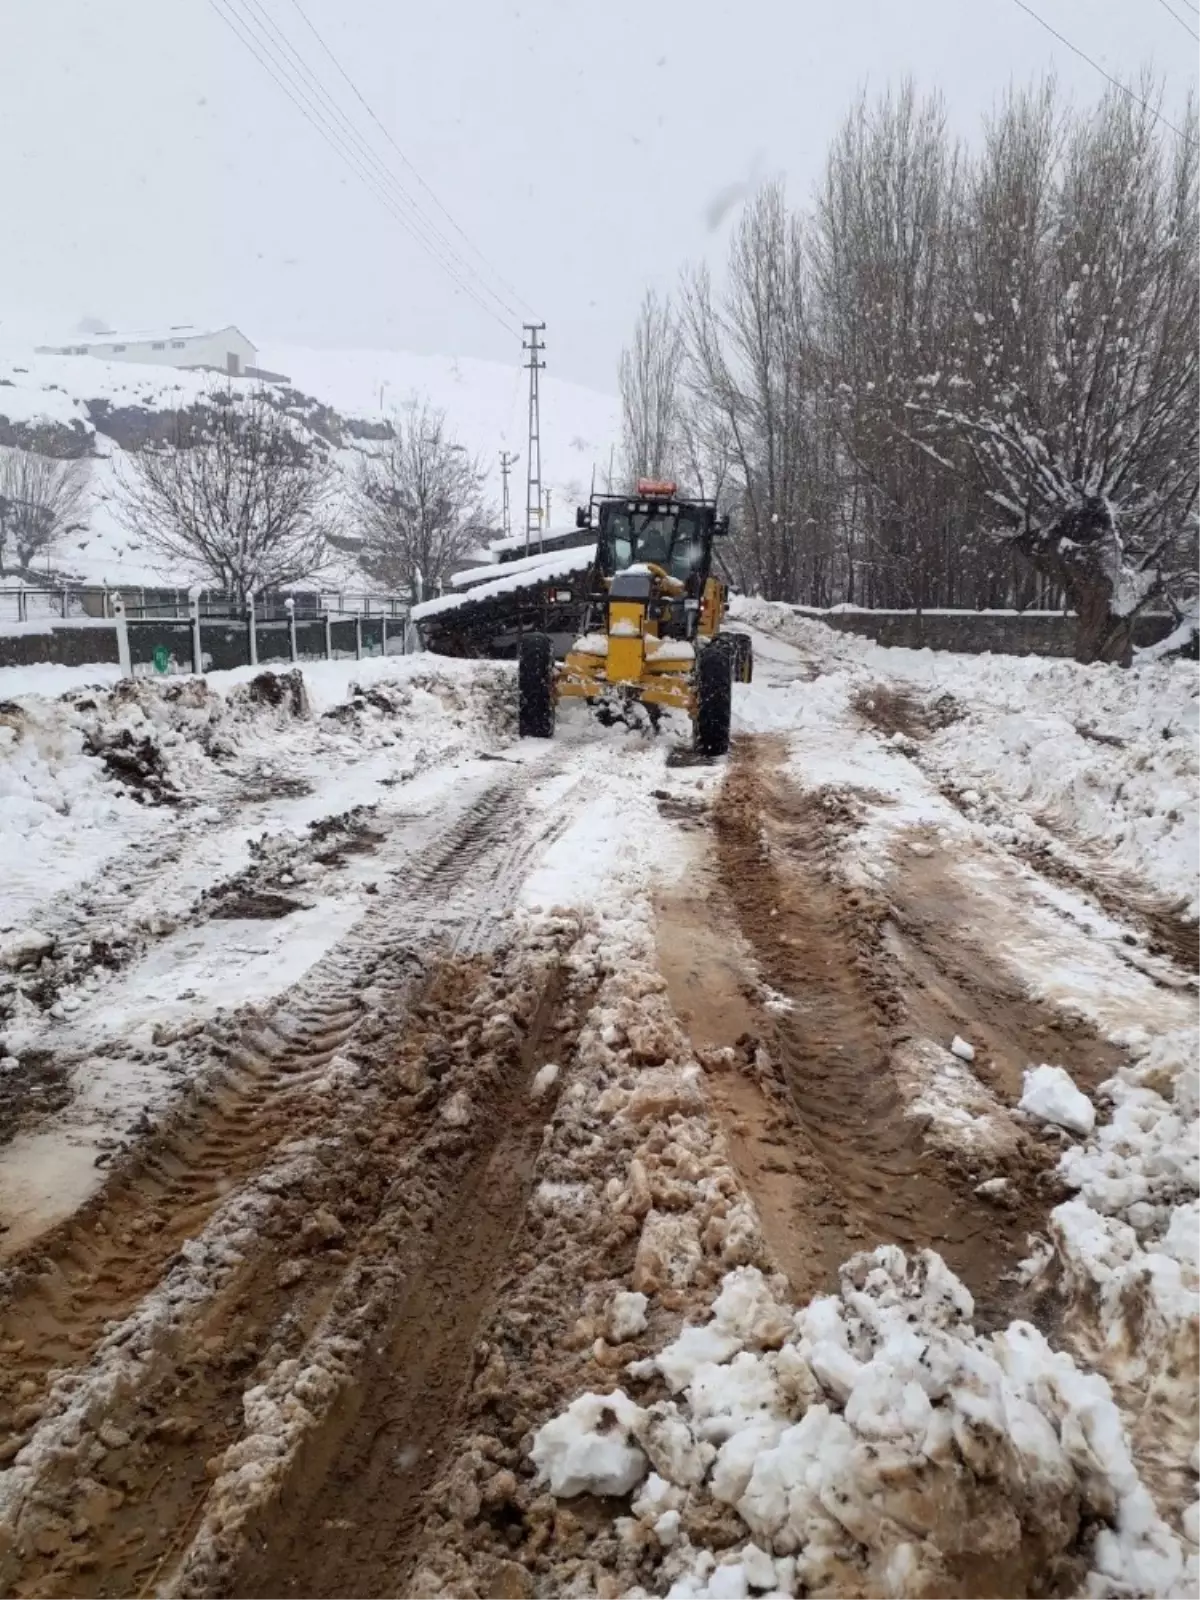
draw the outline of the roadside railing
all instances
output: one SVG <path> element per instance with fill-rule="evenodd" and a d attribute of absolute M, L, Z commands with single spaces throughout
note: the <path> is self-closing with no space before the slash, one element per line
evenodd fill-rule
<path fill-rule="evenodd" d="M 113 618 L 113 597 L 120 593 L 128 616 L 138 615 L 187 620 L 193 598 L 190 590 L 123 586 L 119 589 L 96 585 L 31 586 L 0 583 L 0 623 L 68 620 L 72 617 Z M 256 599 L 259 606 L 282 608 L 285 598 L 292 598 L 297 613 L 307 616 L 327 614 L 400 617 L 407 615 L 408 601 L 396 595 L 366 591 L 318 589 L 310 591 L 268 592 Z M 199 602 L 202 616 L 226 618 L 244 611 L 244 603 L 217 591 L 200 591 Z"/>
<path fill-rule="evenodd" d="M 200 595 L 189 599 L 184 616 L 146 614 L 159 608 L 127 607 L 121 594 L 114 592 L 111 599 L 119 662 L 124 673 L 131 676 L 195 673 L 280 662 L 367 658 L 373 656 L 405 654 L 418 647 L 407 611 L 307 609 L 291 596 L 261 609 L 252 601 L 242 606 L 228 601 L 221 615 L 204 609 Z"/>

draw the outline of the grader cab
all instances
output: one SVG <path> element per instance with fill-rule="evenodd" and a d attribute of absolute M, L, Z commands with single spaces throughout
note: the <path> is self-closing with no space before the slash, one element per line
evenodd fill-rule
<path fill-rule="evenodd" d="M 692 719 L 697 753 L 713 757 L 727 753 L 729 743 L 732 681 L 749 681 L 752 669 L 750 637 L 723 631 L 727 588 L 712 571 L 714 540 L 728 531 L 713 502 L 679 497 L 674 483 L 642 480 L 633 496 L 599 495 L 577 513 L 577 526 L 597 531 L 596 557 L 581 631 L 561 663 L 556 663 L 553 642 L 545 632 L 524 634 L 519 647 L 519 726 L 522 736 L 551 737 L 559 699 L 583 699 L 617 716 L 640 704 L 654 722 L 664 707 L 684 712 Z"/>

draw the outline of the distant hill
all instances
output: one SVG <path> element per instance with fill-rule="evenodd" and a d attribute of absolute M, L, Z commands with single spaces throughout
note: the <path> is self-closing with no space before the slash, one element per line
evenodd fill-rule
<path fill-rule="evenodd" d="M 201 403 L 214 387 L 259 388 L 252 380 L 228 380 L 221 375 L 0 349 L 0 445 L 88 460 L 91 491 L 88 528 L 67 538 L 53 554 L 49 578 L 115 585 L 186 583 L 189 575 L 164 569 L 155 553 L 142 549 L 120 524 L 118 492 L 122 456 L 169 434 L 173 412 Z M 390 352 L 267 348 L 260 355 L 262 366 L 289 379 L 264 386 L 275 404 L 293 420 L 298 434 L 319 442 L 347 477 L 361 453 L 378 450 L 390 434 L 390 418 L 414 394 L 445 410 L 452 430 L 465 448 L 480 455 L 489 471 L 489 495 L 500 507 L 499 450 L 521 452 L 511 482 L 514 528 L 524 528 L 527 375 L 518 365 Z M 602 483 L 620 426 L 617 399 L 542 374 L 542 482 L 551 492 L 553 521 L 561 522 L 588 493 L 593 467 Z M 336 552 L 322 581 L 344 587 L 365 584 L 350 554 Z M 352 538 L 354 521 L 347 510 L 344 533 Z"/>

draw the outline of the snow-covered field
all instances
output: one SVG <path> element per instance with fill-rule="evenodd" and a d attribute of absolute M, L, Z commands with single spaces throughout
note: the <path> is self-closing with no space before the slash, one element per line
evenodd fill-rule
<path fill-rule="evenodd" d="M 1196 1590 L 1198 1193 L 1195 920 L 1197 805 L 1197 675 L 1186 663 L 1118 669 L 884 650 L 766 605 L 743 604 L 736 624 L 755 633 L 755 683 L 735 689 L 736 744 L 728 763 L 694 764 L 679 725 L 656 739 L 565 711 L 551 744 L 514 739 L 511 668 L 423 656 L 115 687 L 96 671 L 0 681 L 0 871 L 4 871 L 0 1187 L 4 1376 L 0 1412 L 0 1571 L 7 1587 L 66 1593 L 97 1574 L 109 1591 L 647 1595 L 1184 1594 Z"/>
<path fill-rule="evenodd" d="M 35 430 L 49 426 L 74 431 L 86 446 L 89 469 L 89 505 L 85 528 L 68 534 L 54 553 L 55 568 L 89 584 L 186 586 L 190 576 L 166 569 L 127 532 L 119 512 L 124 451 L 95 426 L 94 407 L 168 412 L 189 406 L 230 381 L 218 375 L 80 357 L 47 355 L 9 345 L 0 349 L 0 420 Z M 261 352 L 264 369 L 286 373 L 291 387 L 334 411 L 339 426 L 350 423 L 345 442 L 332 452 L 333 465 L 350 474 L 361 451 L 373 448 L 370 439 L 352 437 L 355 423 L 378 426 L 416 396 L 445 411 L 450 432 L 473 454 L 479 456 L 488 475 L 487 493 L 496 507 L 500 498 L 499 451 L 520 452 L 517 483 L 523 473 L 526 421 L 525 376 L 516 357 L 511 365 L 382 351 L 326 351 L 288 348 Z M 602 482 L 620 426 L 616 399 L 555 378 L 551 370 L 541 378 L 543 490 L 550 490 L 552 519 L 571 519 L 576 502 L 586 501 L 594 471 Z M 335 554 L 319 579 L 328 587 L 347 589 L 369 587 L 350 561 Z M 232 379 L 234 388 L 253 389 L 253 381 Z"/>

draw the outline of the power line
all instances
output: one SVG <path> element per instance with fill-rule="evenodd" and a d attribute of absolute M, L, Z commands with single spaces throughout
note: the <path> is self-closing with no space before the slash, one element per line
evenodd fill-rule
<path fill-rule="evenodd" d="M 346 157 L 345 145 L 349 144 L 356 172 L 378 193 L 381 184 L 394 215 L 457 285 L 480 305 L 479 293 L 463 277 L 477 274 L 440 235 L 362 137 L 295 50 L 255 0 L 248 0 L 266 23 L 266 29 L 239 6 L 243 0 L 224 0 L 240 23 L 317 118 L 325 134 L 334 136 L 339 153 Z M 512 320 L 509 330 L 515 332 L 519 315 L 484 284 L 483 289 Z M 278 37 L 297 63 L 299 71 L 280 55 L 267 29 Z M 397 203 L 413 214 L 403 219 L 395 211 Z M 253 46 L 243 37 L 244 42 L 262 63 L 262 59 Z M 358 167 L 362 162 L 375 171 L 365 174 Z M 330 115 L 338 126 L 329 127 Z"/>
<path fill-rule="evenodd" d="M 413 221 L 398 208 L 392 196 L 335 126 L 331 125 L 322 111 L 295 81 L 295 74 L 286 72 L 286 66 L 261 37 L 249 30 L 247 19 L 234 12 L 230 14 L 222 9 L 222 0 L 208 0 L 212 8 L 301 114 L 409 235 L 422 245 L 457 287 L 508 332 L 516 332 L 515 326 L 505 321 L 442 257 Z M 256 47 L 261 44 L 269 59 Z M 232 6 L 233 0 L 223 0 L 224 4 Z M 276 67 L 286 74 L 282 77 Z"/>
<path fill-rule="evenodd" d="M 1168 4 L 1168 0 L 1158 0 L 1161 6 L 1179 25 L 1185 29 L 1193 39 L 1200 43 L 1200 33 L 1196 33 L 1182 17 Z"/>
<path fill-rule="evenodd" d="M 1013 1 L 1045 29 L 1103 76 L 1109 83 L 1148 112 L 1185 142 L 1192 142 L 1190 136 L 1186 135 L 1152 106 L 1117 79 L 1111 76 L 1105 69 L 1051 25 L 1022 0 Z"/>
<path fill-rule="evenodd" d="M 474 243 L 443 204 L 435 192 L 425 180 L 360 91 L 302 7 L 299 0 L 292 0 L 292 4 L 342 78 L 413 176 L 457 233 L 495 277 L 497 282 L 527 310 L 533 311 L 527 300 L 512 286 Z"/>
<path fill-rule="evenodd" d="M 406 232 L 427 248 L 455 285 L 508 331 L 512 331 L 485 301 L 446 264 L 413 224 L 397 207 L 392 197 L 336 126 L 332 126 L 322 111 L 286 69 L 286 65 L 264 45 L 270 59 L 265 59 L 258 47 L 263 41 L 249 29 L 244 17 L 222 11 L 217 0 L 209 0 L 213 9 L 283 92 L 306 121 L 318 131 L 326 142 Z M 234 5 L 234 0 L 222 0 L 223 5 Z"/>
<path fill-rule="evenodd" d="M 343 129 L 356 148 L 378 172 L 396 198 L 412 211 L 414 218 L 464 274 L 475 279 L 479 287 L 513 319 L 515 325 L 520 319 L 520 313 L 492 288 L 474 266 L 464 258 L 457 248 L 422 211 L 420 205 L 406 190 L 395 174 L 379 157 L 287 36 L 258 0 L 233 0 L 233 4 L 250 5 L 262 20 L 260 24 L 253 24 L 264 47 L 275 48 L 263 34 L 266 29 L 294 61 L 302 79 L 314 92 Z"/>

